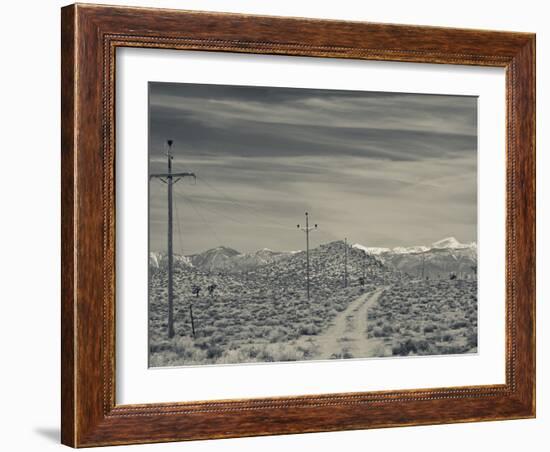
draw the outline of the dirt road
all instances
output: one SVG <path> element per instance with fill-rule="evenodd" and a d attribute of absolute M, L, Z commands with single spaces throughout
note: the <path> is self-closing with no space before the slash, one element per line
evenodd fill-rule
<path fill-rule="evenodd" d="M 344 358 L 358 358 L 378 356 L 383 356 L 383 345 L 380 340 L 372 338 L 367 338 L 367 317 L 368 309 L 374 305 L 385 289 L 381 288 L 373 292 L 368 292 L 362 295 L 352 302 L 345 311 L 341 312 L 336 318 L 333 325 L 323 334 L 319 336 L 315 339 L 319 349 L 317 359 Z"/>

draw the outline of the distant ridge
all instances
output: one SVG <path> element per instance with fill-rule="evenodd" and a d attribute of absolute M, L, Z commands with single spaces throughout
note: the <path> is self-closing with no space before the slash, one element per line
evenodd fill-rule
<path fill-rule="evenodd" d="M 405 247 L 396 247 L 392 248 L 382 247 L 369 247 L 359 244 L 354 244 L 353 247 L 364 251 L 373 255 L 380 255 L 386 253 L 401 254 L 418 253 L 425 252 L 431 249 L 456 249 L 477 248 L 475 241 L 468 244 L 460 243 L 455 237 L 447 237 L 433 243 L 430 246 L 420 245 Z"/>
<path fill-rule="evenodd" d="M 357 243 L 353 247 L 375 256 L 387 265 L 399 271 L 414 276 L 423 275 L 427 277 L 445 277 L 450 274 L 474 277 L 477 272 L 477 244 L 473 242 L 466 244 L 459 242 L 455 237 L 447 237 L 432 243 L 429 247 L 422 245 L 407 247 L 384 248 L 378 247 L 368 247 Z"/>
<path fill-rule="evenodd" d="M 449 277 L 450 273 L 472 278 L 477 272 L 477 244 L 473 242 L 468 244 L 461 243 L 455 237 L 447 237 L 433 243 L 429 246 L 421 245 L 406 247 L 385 248 L 381 247 L 369 247 L 359 244 L 352 245 L 349 249 L 354 250 L 361 255 L 367 254 L 390 269 L 416 277 L 421 276 L 435 278 Z M 302 261 L 305 257 L 305 251 L 276 251 L 268 248 L 264 248 L 250 253 L 242 253 L 230 247 L 224 246 L 219 246 L 200 253 L 186 256 L 180 255 L 174 255 L 174 267 L 179 268 L 193 268 L 198 271 L 211 272 L 236 273 L 252 271 L 278 262 L 285 266 L 286 261 L 294 257 Z M 311 255 L 322 255 L 329 259 L 340 259 L 345 246 L 343 241 L 334 241 L 317 246 L 309 251 Z M 149 256 L 149 266 L 153 269 L 167 269 L 166 253 L 152 252 Z"/>

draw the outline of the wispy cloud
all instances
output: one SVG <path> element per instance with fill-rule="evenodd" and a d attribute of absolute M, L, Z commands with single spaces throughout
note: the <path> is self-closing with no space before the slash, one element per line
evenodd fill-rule
<path fill-rule="evenodd" d="M 281 249 L 300 249 L 302 238 L 290 229 L 308 209 L 322 224 L 325 237 L 346 236 L 358 242 L 388 246 L 431 242 L 450 233 L 465 241 L 476 239 L 476 198 L 477 120 L 476 99 L 471 97 L 292 89 L 154 83 L 150 85 L 150 170 L 164 170 L 163 142 L 168 138 L 175 139 L 175 168 L 193 170 L 200 176 L 196 186 L 182 185 L 178 187 L 179 219 L 185 231 L 184 252 L 192 252 L 222 243 L 246 251 L 266 246 Z M 164 247 L 166 198 L 164 185 L 151 184 L 151 244 L 156 250 Z"/>

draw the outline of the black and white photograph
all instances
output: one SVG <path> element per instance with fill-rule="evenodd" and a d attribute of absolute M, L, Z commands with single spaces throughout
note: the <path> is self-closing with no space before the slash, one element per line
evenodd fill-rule
<path fill-rule="evenodd" d="M 545 327 L 550 313 L 550 179 L 550 126 L 550 57 L 550 32 L 546 2 L 461 2 L 444 9 L 437 0 L 372 2 L 205 0 L 88 0 L 84 2 L 31 0 L 3 3 L 2 140 L 2 337 L 2 450 L 9 452 L 47 452 L 102 447 L 141 452 L 364 452 L 367 448 L 382 452 L 473 452 L 489 441 L 494 452 L 547 452 L 550 427 L 550 335 Z"/>
<path fill-rule="evenodd" d="M 148 329 L 149 339 L 149 367 L 185 366 L 471 354 L 478 351 L 477 214 L 477 97 L 469 96 L 295 88 L 149 82 L 149 257 Z"/>

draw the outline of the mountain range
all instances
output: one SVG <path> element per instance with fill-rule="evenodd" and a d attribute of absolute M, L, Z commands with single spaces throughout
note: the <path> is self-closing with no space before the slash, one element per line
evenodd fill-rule
<path fill-rule="evenodd" d="M 278 299 L 304 295 L 307 287 L 306 251 L 289 251 L 281 252 L 264 249 L 251 253 L 241 253 L 231 248 L 222 246 L 189 256 L 174 256 L 174 283 L 177 296 L 187 296 L 194 286 L 204 288 L 215 285 L 217 294 L 255 294 L 256 299 Z M 353 290 L 363 285 L 365 289 L 389 284 L 402 278 L 398 273 L 384 265 L 377 257 L 370 255 L 341 241 L 334 241 L 309 249 L 309 278 L 312 297 L 327 300 L 333 295 L 341 290 Z M 162 253 L 150 253 L 150 284 L 153 291 L 159 290 L 167 284 L 167 256 Z"/>
<path fill-rule="evenodd" d="M 266 248 L 250 253 L 242 253 L 232 248 L 224 246 L 220 246 L 200 253 L 185 256 L 174 254 L 174 265 L 181 267 L 192 267 L 208 272 L 213 271 L 233 273 L 248 271 L 263 265 L 269 264 L 293 255 L 301 251 L 276 251 Z M 165 253 L 155 252 L 151 252 L 149 258 L 149 266 L 152 268 L 164 268 L 167 264 L 167 257 Z"/>
<path fill-rule="evenodd" d="M 416 246 L 388 248 L 368 247 L 358 244 L 352 246 L 374 256 L 386 265 L 400 272 L 415 276 L 434 278 L 442 278 L 452 274 L 464 277 L 474 277 L 477 272 L 477 244 L 473 242 L 465 244 L 460 242 L 455 237 L 448 237 L 433 243 L 429 246 L 420 245 Z"/>
<path fill-rule="evenodd" d="M 463 277 L 471 277 L 477 273 L 477 243 L 462 244 L 452 236 L 433 243 L 429 246 L 422 245 L 407 247 L 384 248 L 372 247 L 356 244 L 348 248 L 350 266 L 355 266 L 359 269 L 367 255 L 370 264 L 377 262 L 390 271 L 395 271 L 414 277 L 445 278 L 452 274 Z M 265 248 L 251 253 L 242 253 L 230 247 L 220 246 L 199 253 L 186 256 L 174 255 L 174 267 L 179 268 L 191 268 L 203 272 L 241 273 L 254 271 L 266 266 L 282 266 L 293 267 L 293 259 L 303 263 L 305 259 L 305 251 L 276 251 Z M 335 241 L 310 250 L 310 258 L 313 270 L 323 264 L 313 265 L 320 258 L 342 261 L 345 247 L 343 241 Z M 167 258 L 165 253 L 152 252 L 149 257 L 149 264 L 151 269 L 166 269 Z"/>

